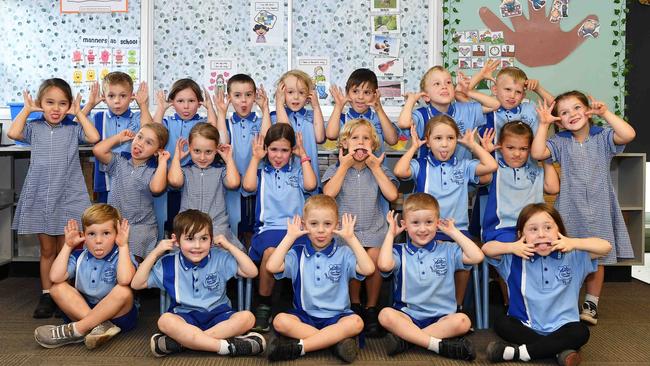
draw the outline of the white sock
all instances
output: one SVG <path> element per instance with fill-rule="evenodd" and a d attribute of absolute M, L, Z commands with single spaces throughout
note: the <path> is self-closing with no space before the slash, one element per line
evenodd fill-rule
<path fill-rule="evenodd" d="M 73 334 L 74 336 L 79 337 L 85 335 L 81 333 L 77 330 L 76 323 L 75 321 L 73 324 L 72 322 Z"/>
<path fill-rule="evenodd" d="M 599 297 L 593 296 L 595 295 L 587 294 L 585 296 L 585 301 L 590 301 L 596 305 L 596 306 L 598 305 Z"/>
<path fill-rule="evenodd" d="M 304 340 L 302 339 L 300 339 L 298 343 L 300 345 L 301 349 L 301 351 L 300 355 L 303 356 L 307 353 L 305 352 L 304 347 Z"/>
<path fill-rule="evenodd" d="M 526 362 L 531 360 L 530 354 L 529 356 L 525 343 L 524 345 L 519 345 L 519 359 Z"/>
<path fill-rule="evenodd" d="M 225 340 L 220 340 L 219 343 L 219 350 L 216 352 L 220 355 L 226 355 L 230 354 L 230 351 L 228 346 L 228 342 Z"/>
<path fill-rule="evenodd" d="M 49 294 L 50 292 L 50 290 L 48 289 L 43 289 L 42 292 L 42 294 Z"/>
<path fill-rule="evenodd" d="M 515 350 L 513 347 L 509 346 L 508 346 L 504 348 L 503 357 L 503 359 L 507 361 L 512 360 L 513 360 L 515 352 Z"/>
<path fill-rule="evenodd" d="M 439 353 L 439 345 L 441 341 L 441 339 L 438 339 L 434 337 L 430 337 L 429 344 L 427 347 L 427 349 L 436 353 Z"/>

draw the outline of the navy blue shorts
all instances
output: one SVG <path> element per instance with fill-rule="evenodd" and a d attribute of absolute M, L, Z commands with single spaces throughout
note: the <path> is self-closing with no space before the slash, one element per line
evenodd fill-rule
<path fill-rule="evenodd" d="M 494 240 L 507 243 L 518 241 L 516 229 L 515 227 L 505 227 L 507 228 L 495 229 L 497 230 L 484 231 L 483 234 L 484 241 L 486 242 Z"/>
<path fill-rule="evenodd" d="M 250 258 L 255 262 L 261 262 L 265 250 L 272 247 L 274 248 L 278 246 L 278 245 L 286 235 L 286 230 L 267 230 L 254 235 L 251 240 L 251 245 L 249 251 Z M 306 234 L 304 235 L 296 240 L 294 244 L 308 244 L 309 242 Z"/>
<path fill-rule="evenodd" d="M 320 330 L 328 326 L 337 323 L 341 318 L 355 314 L 351 311 L 348 313 L 341 313 L 329 318 L 320 318 L 311 316 L 303 310 L 296 309 L 292 309 L 288 311 L 287 310 L 287 314 L 295 315 L 304 323 L 314 327 Z"/>
<path fill-rule="evenodd" d="M 413 323 L 421 329 L 423 329 L 434 323 L 438 322 L 442 317 L 443 316 L 437 317 L 432 317 L 421 319 L 417 319 L 412 316 L 408 314 L 403 312 L 405 314 L 413 321 Z M 402 311 L 398 309 L 397 309 L 395 310 Z"/>
<path fill-rule="evenodd" d="M 187 323 L 197 327 L 204 331 L 211 328 L 221 322 L 229 319 L 229 318 L 236 313 L 227 304 L 223 304 L 210 311 L 193 311 L 185 313 L 173 313 L 183 318 Z"/>
<path fill-rule="evenodd" d="M 255 221 L 256 195 L 251 195 L 249 196 L 241 196 L 240 211 L 240 221 L 238 225 L 238 233 L 249 232 L 253 232 L 254 230 Z"/>
<path fill-rule="evenodd" d="M 130 311 L 123 315 L 109 320 L 121 329 L 121 332 L 127 332 L 134 329 L 137 325 L 138 316 L 138 312 L 137 308 L 134 303 Z M 73 321 L 65 314 L 63 314 L 62 320 L 67 324 Z M 92 304 L 85 300 L 91 309 L 95 307 L 98 304 Z"/>

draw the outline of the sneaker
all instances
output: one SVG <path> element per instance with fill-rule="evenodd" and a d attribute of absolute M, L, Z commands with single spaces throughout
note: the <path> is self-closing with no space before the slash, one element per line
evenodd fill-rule
<path fill-rule="evenodd" d="M 359 303 L 352 303 L 350 307 L 350 308 L 355 314 L 359 316 L 363 319 L 365 318 L 365 310 L 361 304 Z"/>
<path fill-rule="evenodd" d="M 271 314 L 271 310 L 270 306 L 263 304 L 259 304 L 255 312 L 255 324 L 252 330 L 256 332 L 268 332 L 270 329 Z"/>
<path fill-rule="evenodd" d="M 90 333 L 85 336 L 84 342 L 87 349 L 93 349 L 98 347 L 102 345 L 108 341 L 120 332 L 122 328 L 120 328 L 109 321 L 105 321 L 92 329 Z"/>
<path fill-rule="evenodd" d="M 582 305 L 581 313 L 580 315 L 580 319 L 585 322 L 592 325 L 596 325 L 598 318 L 598 310 L 597 305 L 590 301 L 585 301 Z"/>
<path fill-rule="evenodd" d="M 151 337 L 150 342 L 150 348 L 152 353 L 157 357 L 162 357 L 171 354 L 177 353 L 183 351 L 183 346 L 179 343 L 170 337 L 164 334 L 156 333 Z"/>
<path fill-rule="evenodd" d="M 56 326 L 52 325 L 47 325 L 41 326 L 35 329 L 34 334 L 35 340 L 42 346 L 46 348 L 54 348 L 73 343 L 79 343 L 84 341 L 84 336 L 75 336 L 72 323 L 65 324 Z"/>
<path fill-rule="evenodd" d="M 40 296 L 38 304 L 33 314 L 33 318 L 49 318 L 53 316 L 56 306 L 54 302 L 49 293 L 45 293 Z"/>
<path fill-rule="evenodd" d="M 382 337 L 384 332 L 381 326 L 378 321 L 378 311 L 376 307 L 370 307 L 365 310 L 366 315 L 364 319 L 364 331 L 368 337 L 375 338 Z"/>
<path fill-rule="evenodd" d="M 476 356 L 472 342 L 468 338 L 462 337 L 457 339 L 444 339 L 440 342 L 439 347 L 439 355 L 449 358 L 469 361 L 474 360 Z"/>
<path fill-rule="evenodd" d="M 266 348 L 266 342 L 264 338 L 260 333 L 250 332 L 242 336 L 237 336 L 226 340 L 228 343 L 229 355 L 234 357 L 237 356 L 242 356 L 255 355 L 263 353 Z"/>
<path fill-rule="evenodd" d="M 575 350 L 569 349 L 563 351 L 557 355 L 557 361 L 560 366 L 576 366 L 580 364 L 581 358 L 580 354 Z"/>
<path fill-rule="evenodd" d="M 302 348 L 297 340 L 280 341 L 278 338 L 274 338 L 270 343 L 268 349 L 267 356 L 268 360 L 272 362 L 277 361 L 294 360 L 300 357 L 302 352 Z"/>
<path fill-rule="evenodd" d="M 392 333 L 388 333 L 386 337 L 386 349 L 387 355 L 392 356 L 402 353 L 406 351 L 412 347 L 412 344 L 397 336 Z"/>
<path fill-rule="evenodd" d="M 356 358 L 358 354 L 359 350 L 356 341 L 352 338 L 345 338 L 337 343 L 332 349 L 335 356 L 342 360 L 346 363 L 352 363 Z"/>
<path fill-rule="evenodd" d="M 500 362 L 507 361 L 502 357 L 506 347 L 513 347 L 515 351 L 513 360 L 519 360 L 519 347 L 516 345 L 508 343 L 501 341 L 493 341 L 488 344 L 486 351 L 488 360 L 492 362 Z"/>

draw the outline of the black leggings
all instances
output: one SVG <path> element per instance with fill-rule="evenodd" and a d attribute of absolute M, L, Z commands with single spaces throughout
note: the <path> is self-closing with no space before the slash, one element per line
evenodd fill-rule
<path fill-rule="evenodd" d="M 495 322 L 494 328 L 496 333 L 505 341 L 519 345 L 525 344 L 529 355 L 533 359 L 538 359 L 554 357 L 564 350 L 570 349 L 577 350 L 582 346 L 587 343 L 590 334 L 587 326 L 579 322 L 575 322 L 567 323 L 552 333 L 547 335 L 541 335 L 521 323 L 518 319 L 508 316 L 503 316 Z"/>

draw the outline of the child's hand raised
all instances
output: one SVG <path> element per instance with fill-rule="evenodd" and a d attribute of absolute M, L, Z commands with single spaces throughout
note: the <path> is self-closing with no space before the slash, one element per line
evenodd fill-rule
<path fill-rule="evenodd" d="M 176 143 L 174 155 L 179 157 L 180 160 L 182 160 L 187 156 L 189 155 L 189 145 L 188 140 L 182 137 L 179 137 Z"/>
<path fill-rule="evenodd" d="M 513 254 L 527 260 L 535 254 L 534 244 L 526 243 L 524 236 L 516 242 L 512 244 L 512 254 Z"/>
<path fill-rule="evenodd" d="M 477 129 L 475 128 L 473 129 L 467 129 L 463 135 L 458 141 L 458 143 L 459 143 L 466 147 L 472 152 L 473 148 L 476 144 L 476 139 Z"/>
<path fill-rule="evenodd" d="M 73 249 L 79 245 L 85 242 L 85 238 L 83 234 L 79 229 L 77 221 L 73 219 L 70 219 L 64 229 L 65 239 L 65 245 Z"/>
<path fill-rule="evenodd" d="M 158 152 L 158 164 L 167 164 L 167 163 L 171 156 L 171 154 L 167 151 L 163 149 Z"/>
<path fill-rule="evenodd" d="M 229 96 L 225 95 L 224 91 L 222 89 L 218 89 L 216 93 L 213 96 L 214 105 L 215 105 L 217 111 L 220 115 L 225 116 L 227 113 L 228 107 L 230 104 L 230 100 Z"/>
<path fill-rule="evenodd" d="M 259 160 L 262 160 L 266 155 L 266 150 L 264 146 L 264 138 L 263 136 L 258 134 L 254 138 L 252 142 L 252 153 L 253 157 Z"/>
<path fill-rule="evenodd" d="M 212 98 L 210 94 L 210 93 L 206 87 L 204 87 L 203 90 L 204 95 L 204 99 L 203 102 L 199 102 L 200 105 L 204 107 L 209 111 L 213 110 L 214 108 L 212 104 Z"/>
<path fill-rule="evenodd" d="M 347 154 L 344 154 L 342 146 L 340 149 L 339 147 L 339 165 L 340 167 L 349 168 L 353 165 L 354 161 L 353 154 L 354 153 L 350 151 L 349 150 Z"/>
<path fill-rule="evenodd" d="M 216 246 L 228 251 L 230 251 L 234 245 L 229 241 L 227 239 L 223 234 L 219 234 L 213 238 L 213 241 Z"/>
<path fill-rule="evenodd" d="M 427 93 L 423 92 L 408 92 L 404 94 L 405 98 L 406 96 L 407 102 L 411 102 L 412 104 L 416 104 L 420 98 L 422 98 L 427 96 Z"/>
<path fill-rule="evenodd" d="M 148 108 L 149 97 L 147 83 L 144 81 L 139 84 L 139 85 L 138 89 L 134 95 L 132 96 L 132 100 L 135 100 L 139 107 L 142 108 L 142 106 L 147 106 Z"/>
<path fill-rule="evenodd" d="M 303 140 L 302 133 L 299 132 L 295 134 L 296 136 L 296 144 L 293 150 L 293 154 L 294 154 L 302 159 L 303 158 L 307 156 L 307 155 L 303 146 Z"/>
<path fill-rule="evenodd" d="M 157 254 L 159 256 L 163 254 L 168 251 L 174 250 L 175 247 L 179 247 L 174 234 L 172 234 L 172 238 L 171 239 L 167 239 L 161 240 L 154 250 Z"/>
<path fill-rule="evenodd" d="M 266 92 L 263 85 L 259 85 L 261 86 L 257 89 L 256 98 L 256 103 L 262 112 L 265 112 L 269 110 L 269 100 Z"/>
<path fill-rule="evenodd" d="M 302 220 L 299 215 L 295 215 L 292 219 L 287 218 L 287 233 L 286 235 L 290 238 L 294 240 L 308 233 L 307 231 L 303 229 L 302 224 Z"/>
<path fill-rule="evenodd" d="M 549 106 L 543 101 L 539 100 L 537 104 L 536 110 L 538 115 L 540 125 L 545 126 L 547 129 L 549 125 L 555 123 L 559 123 L 562 119 L 559 117 L 553 116 L 551 112 L 556 103 L 554 102 Z"/>
<path fill-rule="evenodd" d="M 558 232 L 558 234 L 559 238 L 556 240 L 552 242 L 552 250 L 555 251 L 560 251 L 561 253 L 565 253 L 573 250 L 576 249 L 575 242 L 572 238 L 567 237 Z"/>
<path fill-rule="evenodd" d="M 117 235 L 115 241 L 118 247 L 121 248 L 128 247 L 129 230 L 130 228 L 129 224 L 127 219 L 122 219 L 119 224 L 118 226 Z"/>
<path fill-rule="evenodd" d="M 438 220 L 438 229 L 448 236 L 451 236 L 454 232 L 458 231 L 458 230 L 455 225 L 455 220 L 452 218 L 442 218 Z"/>
<path fill-rule="evenodd" d="M 231 144 L 227 144 L 223 143 L 225 144 L 219 144 L 218 149 L 217 147 L 217 152 L 222 159 L 226 162 L 231 161 L 233 158 L 233 150 Z"/>
<path fill-rule="evenodd" d="M 312 108 L 316 109 L 320 108 L 318 94 L 316 90 L 315 89 L 311 89 L 309 94 L 308 101 L 311 104 Z"/>
<path fill-rule="evenodd" d="M 379 89 L 375 90 L 373 99 L 368 104 L 369 107 L 372 107 L 376 109 L 380 109 L 382 108 L 381 101 L 381 94 Z"/>
<path fill-rule="evenodd" d="M 385 157 L 385 153 L 382 153 L 379 157 L 375 156 L 373 152 L 369 152 L 367 157 L 365 161 L 366 166 L 371 170 L 380 167 Z"/>
<path fill-rule="evenodd" d="M 342 238 L 347 242 L 355 238 L 354 231 L 354 227 L 357 219 L 356 216 L 352 215 L 348 213 L 344 213 L 341 218 L 341 228 L 339 231 L 338 229 L 333 231 L 334 233 Z"/>
<path fill-rule="evenodd" d="M 496 82 L 496 80 L 493 75 L 493 74 L 498 68 L 501 62 L 497 59 L 489 59 L 485 62 L 484 66 L 479 72 L 480 75 L 482 80 L 488 80 L 494 83 Z"/>
<path fill-rule="evenodd" d="M 282 81 L 278 83 L 278 87 L 276 88 L 275 97 L 276 106 L 283 107 L 284 107 L 285 103 L 285 87 L 286 89 L 285 83 Z"/>
<path fill-rule="evenodd" d="M 488 152 L 491 153 L 496 150 L 500 148 L 500 146 L 495 144 L 494 142 L 496 134 L 496 130 L 492 128 L 488 128 L 481 137 L 479 134 L 479 139 L 482 147 Z"/>
<path fill-rule="evenodd" d="M 590 101 L 590 106 L 591 108 L 585 112 L 585 116 L 590 116 L 597 115 L 602 117 L 608 110 L 608 108 L 604 102 L 595 100 L 590 94 L 588 97 Z"/>
<path fill-rule="evenodd" d="M 81 104 L 81 98 L 82 98 L 80 93 L 78 93 L 66 114 L 70 115 L 75 116 L 81 111 L 80 102 Z"/>
<path fill-rule="evenodd" d="M 37 105 L 31 97 L 30 93 L 28 90 L 24 90 L 23 92 L 24 106 L 23 108 L 27 110 L 29 113 L 34 112 L 42 112 L 43 110 L 42 108 Z"/>
<path fill-rule="evenodd" d="M 136 134 L 132 131 L 128 129 L 126 129 L 119 132 L 119 143 L 121 144 L 128 141 L 132 140 L 135 136 Z"/>
<path fill-rule="evenodd" d="M 171 107 L 172 104 L 168 101 L 163 90 L 158 90 L 156 94 L 156 101 L 159 108 L 163 108 L 163 111 L 166 110 Z"/>
<path fill-rule="evenodd" d="M 456 82 L 456 86 L 455 88 L 456 92 L 463 94 L 466 96 L 468 95 L 469 91 L 470 78 L 468 77 L 463 73 L 459 71 L 457 75 Z"/>
<path fill-rule="evenodd" d="M 95 82 L 91 84 L 90 88 L 90 92 L 87 104 L 93 107 L 93 108 L 101 102 L 105 100 L 103 93 L 100 93 L 100 87 L 99 82 Z"/>
<path fill-rule="evenodd" d="M 410 128 L 411 142 L 411 148 L 418 149 L 426 143 L 426 140 L 421 140 L 418 135 L 416 127 L 413 124 Z"/>
<path fill-rule="evenodd" d="M 335 101 L 335 105 L 339 106 L 342 108 L 350 101 L 349 99 L 343 90 L 343 89 L 336 85 L 332 84 L 329 89 L 330 93 Z"/>
<path fill-rule="evenodd" d="M 396 214 L 394 210 L 390 210 L 387 214 L 386 218 L 389 227 L 388 228 L 388 233 L 395 237 L 402 233 L 405 229 L 405 226 L 402 226 L 398 220 L 398 214 Z"/>
<path fill-rule="evenodd" d="M 535 79 L 527 79 L 525 82 L 525 88 L 526 90 L 535 91 L 538 89 L 539 85 L 540 85 L 539 80 Z"/>

